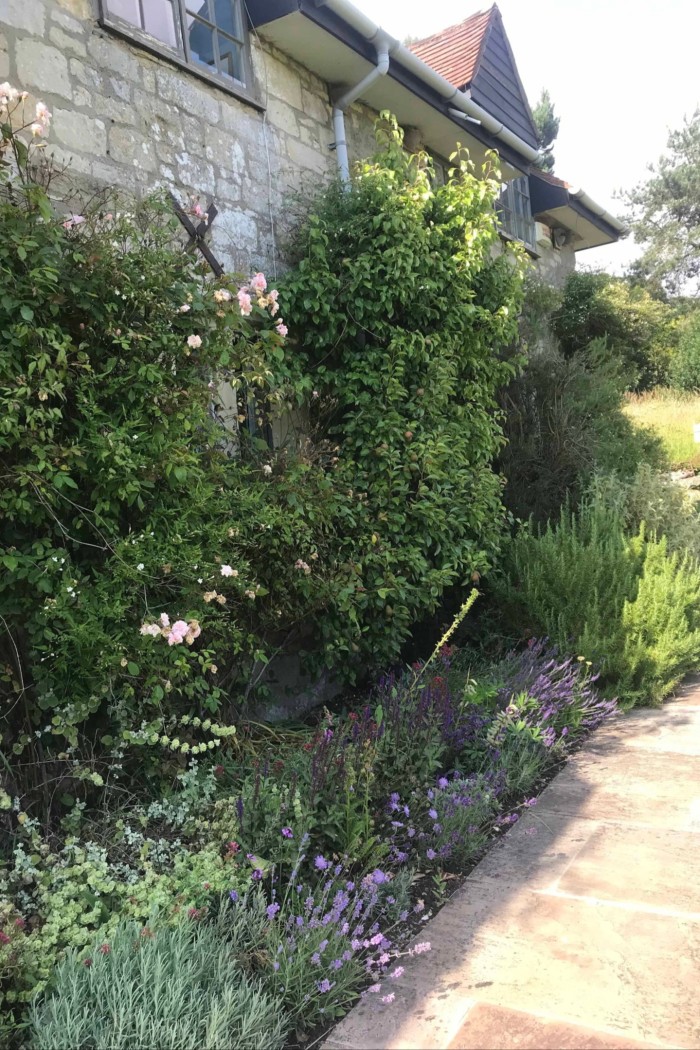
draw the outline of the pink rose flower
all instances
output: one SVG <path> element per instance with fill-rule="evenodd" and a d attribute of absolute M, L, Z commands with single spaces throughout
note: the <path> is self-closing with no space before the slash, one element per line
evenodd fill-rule
<path fill-rule="evenodd" d="M 267 282 L 263 273 L 258 273 L 251 279 L 251 287 L 255 292 L 260 293 L 264 292 L 267 287 Z"/>
<path fill-rule="evenodd" d="M 199 335 L 193 334 L 188 337 L 187 342 L 188 346 L 193 349 L 200 348 L 202 344 L 202 340 Z"/>

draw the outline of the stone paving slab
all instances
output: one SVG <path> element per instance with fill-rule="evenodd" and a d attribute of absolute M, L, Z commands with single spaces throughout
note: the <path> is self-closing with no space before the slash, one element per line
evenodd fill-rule
<path fill-rule="evenodd" d="M 643 1050 L 658 1044 L 642 1043 L 612 1034 L 572 1025 L 560 1021 L 477 1002 L 469 1012 L 462 1028 L 447 1050 Z"/>
<path fill-rule="evenodd" d="M 392 987 L 395 1003 L 385 1006 L 368 997 L 343 1020 L 326 1043 L 327 1050 L 400 1050 L 549 1048 L 601 1050 L 640 1046 L 700 1049 L 700 1012 L 697 1007 L 700 972 L 700 692 L 699 681 L 686 685 L 676 704 L 635 713 L 602 729 L 547 787 L 538 804 L 484 858 L 451 901 L 424 927 L 418 940 L 432 942 L 432 952 L 404 960 L 406 975 Z"/>

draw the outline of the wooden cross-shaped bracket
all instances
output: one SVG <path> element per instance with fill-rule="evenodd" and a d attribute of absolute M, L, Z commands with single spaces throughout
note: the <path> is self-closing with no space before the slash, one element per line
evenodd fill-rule
<path fill-rule="evenodd" d="M 208 208 L 205 217 L 196 226 L 173 193 L 169 193 L 171 198 L 176 215 L 189 235 L 190 239 L 188 247 L 198 249 L 209 265 L 216 276 L 221 277 L 224 273 L 224 268 L 218 260 L 204 239 L 218 213 L 216 206 L 212 202 Z"/>

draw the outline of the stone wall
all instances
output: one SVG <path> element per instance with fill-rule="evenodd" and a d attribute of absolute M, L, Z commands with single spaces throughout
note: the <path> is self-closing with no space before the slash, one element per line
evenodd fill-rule
<path fill-rule="evenodd" d="M 266 105 L 266 113 L 100 27 L 96 0 L 2 0 L 0 7 L 0 76 L 45 101 L 53 113 L 49 148 L 60 161 L 71 161 L 72 170 L 94 183 L 114 185 L 138 191 L 166 185 L 181 196 L 201 195 L 203 205 L 214 199 L 220 213 L 212 230 L 213 247 L 226 264 L 239 272 L 271 268 L 281 249 L 273 246 L 273 219 L 277 245 L 285 239 L 293 194 L 316 188 L 336 171 L 328 85 L 278 51 L 250 41 L 257 95 Z M 371 148 L 374 113 L 358 105 L 348 116 L 350 153 L 355 158 Z"/>
<path fill-rule="evenodd" d="M 254 90 L 265 112 L 127 41 L 98 25 L 98 0 L 0 0 L 0 80 L 6 79 L 46 101 L 54 116 L 48 149 L 91 184 L 113 185 L 140 192 L 164 185 L 182 197 L 199 196 L 204 206 L 213 200 L 220 211 L 212 230 L 212 246 L 227 267 L 245 274 L 260 268 L 273 274 L 283 259 L 284 243 L 296 215 L 295 203 L 336 173 L 329 85 L 279 51 L 251 38 Z M 346 117 L 351 160 L 369 155 L 374 150 L 374 111 L 355 105 Z M 547 281 L 560 285 L 576 263 L 571 249 L 556 251 L 541 241 L 537 266 Z"/>

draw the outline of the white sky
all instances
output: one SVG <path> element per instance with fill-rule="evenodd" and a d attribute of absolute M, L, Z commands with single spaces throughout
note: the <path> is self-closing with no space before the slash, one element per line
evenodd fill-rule
<path fill-rule="evenodd" d="M 691 115 L 700 102 L 700 0 L 499 0 L 499 5 L 523 83 L 531 104 L 535 103 L 543 86 L 548 88 L 562 122 L 555 150 L 555 173 L 576 187 L 580 187 L 615 215 L 622 206 L 612 197 L 616 190 L 630 187 L 645 177 L 646 166 L 664 151 L 669 130 L 682 126 L 684 115 Z M 396 37 L 426 36 L 491 5 L 488 0 L 355 0 L 353 4 Z M 619 244 L 579 253 L 579 262 L 619 272 L 638 252 L 631 239 Z"/>

